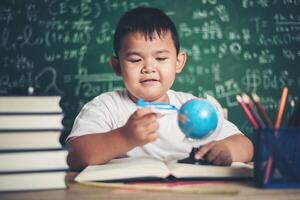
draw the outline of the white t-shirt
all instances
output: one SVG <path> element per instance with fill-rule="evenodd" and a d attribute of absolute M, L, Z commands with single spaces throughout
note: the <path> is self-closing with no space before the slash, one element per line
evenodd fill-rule
<path fill-rule="evenodd" d="M 67 141 L 76 137 L 88 134 L 101 133 L 107 132 L 123 126 L 131 115 L 137 108 L 136 104 L 129 98 L 126 90 L 116 91 L 103 93 L 84 105 L 84 106 L 76 118 L 71 132 L 67 139 Z M 185 137 L 177 125 L 177 114 L 169 114 L 171 115 L 166 115 L 158 119 L 160 126 L 158 132 L 160 137 L 155 141 L 142 146 L 136 147 L 128 152 L 127 153 L 128 156 L 153 156 L 161 159 L 171 155 L 177 154 L 186 156 L 191 152 L 192 144 L 183 141 Z M 197 97 L 187 93 L 173 91 L 172 89 L 167 92 L 170 103 L 178 108 L 180 108 L 182 104 L 189 100 Z M 229 121 L 225 120 L 222 128 L 215 140 L 220 140 L 237 133 L 240 133 L 239 129 Z"/>

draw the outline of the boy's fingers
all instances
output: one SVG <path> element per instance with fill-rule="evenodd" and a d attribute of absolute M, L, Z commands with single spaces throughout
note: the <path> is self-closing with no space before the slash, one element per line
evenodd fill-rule
<path fill-rule="evenodd" d="M 144 131 L 148 132 L 148 131 L 152 132 L 157 130 L 158 128 L 159 130 L 159 123 L 157 122 L 153 122 L 155 123 L 148 123 L 145 127 L 146 130 Z"/>
<path fill-rule="evenodd" d="M 134 115 L 136 118 L 140 118 L 147 114 L 152 113 L 153 113 L 152 109 L 150 108 L 143 108 L 141 109 L 137 109 L 134 114 Z"/>
<path fill-rule="evenodd" d="M 198 151 L 196 152 L 195 157 L 196 160 L 202 159 L 207 153 L 209 150 L 210 152 L 210 150 L 214 144 L 214 142 L 210 142 L 212 143 L 209 143 L 200 147 Z"/>
<path fill-rule="evenodd" d="M 158 119 L 158 118 L 157 114 L 153 112 L 147 108 L 147 110 L 143 109 L 140 109 L 135 112 L 132 116 L 132 119 L 136 121 L 136 123 L 141 124 L 147 124 L 152 123 Z"/>
<path fill-rule="evenodd" d="M 223 151 L 221 151 L 212 162 L 213 164 L 218 165 L 230 165 L 231 163 L 231 161 L 229 155 L 227 154 Z"/>
<path fill-rule="evenodd" d="M 140 109 L 137 109 L 134 114 L 133 116 L 135 119 L 139 119 L 143 118 L 147 115 L 153 115 L 155 116 L 155 120 L 164 116 L 164 114 L 153 112 L 154 111 L 150 108 L 144 108 Z"/>
<path fill-rule="evenodd" d="M 161 118 L 161 117 L 165 116 L 165 114 L 157 113 L 156 114 L 157 118 Z"/>
<path fill-rule="evenodd" d="M 206 158 L 209 162 L 214 163 L 215 161 L 218 157 L 219 155 L 220 157 L 221 150 L 217 148 L 215 148 L 209 152 L 206 156 Z"/>
<path fill-rule="evenodd" d="M 152 133 L 147 136 L 148 141 L 150 142 L 154 141 L 159 138 L 159 134 L 156 132 Z"/>
<path fill-rule="evenodd" d="M 139 123 L 144 126 L 146 126 L 150 124 L 157 123 L 158 123 L 157 120 L 158 119 L 155 113 L 150 113 L 143 116 L 143 117 L 137 120 L 138 122 Z"/>

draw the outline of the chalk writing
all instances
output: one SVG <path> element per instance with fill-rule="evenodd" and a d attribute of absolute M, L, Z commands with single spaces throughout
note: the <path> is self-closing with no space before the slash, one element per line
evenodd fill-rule
<path fill-rule="evenodd" d="M 181 50 L 187 53 L 188 60 L 182 73 L 178 75 L 173 89 L 192 93 L 197 96 L 208 94 L 214 95 L 223 105 L 229 109 L 229 117 L 243 129 L 249 131 L 246 120 L 242 115 L 234 96 L 241 92 L 256 92 L 261 96 L 261 100 L 268 112 L 275 113 L 280 91 L 283 86 L 288 86 L 290 93 L 288 101 L 298 99 L 300 86 L 300 12 L 300 0 L 244 0 L 240 1 L 220 0 L 188 0 L 184 1 L 176 0 L 155 1 L 143 0 L 73 0 L 43 0 L 39 1 L 27 0 L 2 0 L 0 7 L 0 95 L 15 93 L 21 90 L 27 91 L 27 87 L 34 87 L 36 92 L 61 94 L 65 97 L 61 104 L 67 116 L 64 121 L 65 129 L 70 130 L 74 118 L 80 109 L 88 100 L 101 93 L 112 90 L 123 88 L 122 79 L 114 74 L 108 63 L 109 57 L 113 54 L 112 43 L 115 26 L 119 18 L 125 11 L 140 6 L 153 6 L 163 9 L 174 21 L 177 27 L 181 43 Z"/>

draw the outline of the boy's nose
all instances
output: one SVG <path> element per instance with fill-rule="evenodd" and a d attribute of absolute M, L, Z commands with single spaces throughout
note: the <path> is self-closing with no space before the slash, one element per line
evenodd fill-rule
<path fill-rule="evenodd" d="M 154 64 L 149 63 L 145 63 L 142 69 L 142 73 L 146 73 L 146 74 L 155 72 L 156 70 L 156 68 L 152 65 Z"/>

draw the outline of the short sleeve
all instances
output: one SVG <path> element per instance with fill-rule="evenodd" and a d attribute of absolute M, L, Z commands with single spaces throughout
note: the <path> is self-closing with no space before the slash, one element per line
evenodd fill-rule
<path fill-rule="evenodd" d="M 216 138 L 215 140 L 221 140 L 233 135 L 238 134 L 242 134 L 241 132 L 234 124 L 227 120 L 224 120 L 223 126 L 220 132 Z"/>
<path fill-rule="evenodd" d="M 111 115 L 109 110 L 105 104 L 100 100 L 95 98 L 91 101 L 84 105 L 84 106 L 76 118 L 73 125 L 72 130 L 70 134 L 67 138 L 66 140 L 67 142 L 71 138 L 88 134 L 96 133 L 100 133 L 110 131 L 112 128 L 111 119 Z"/>

